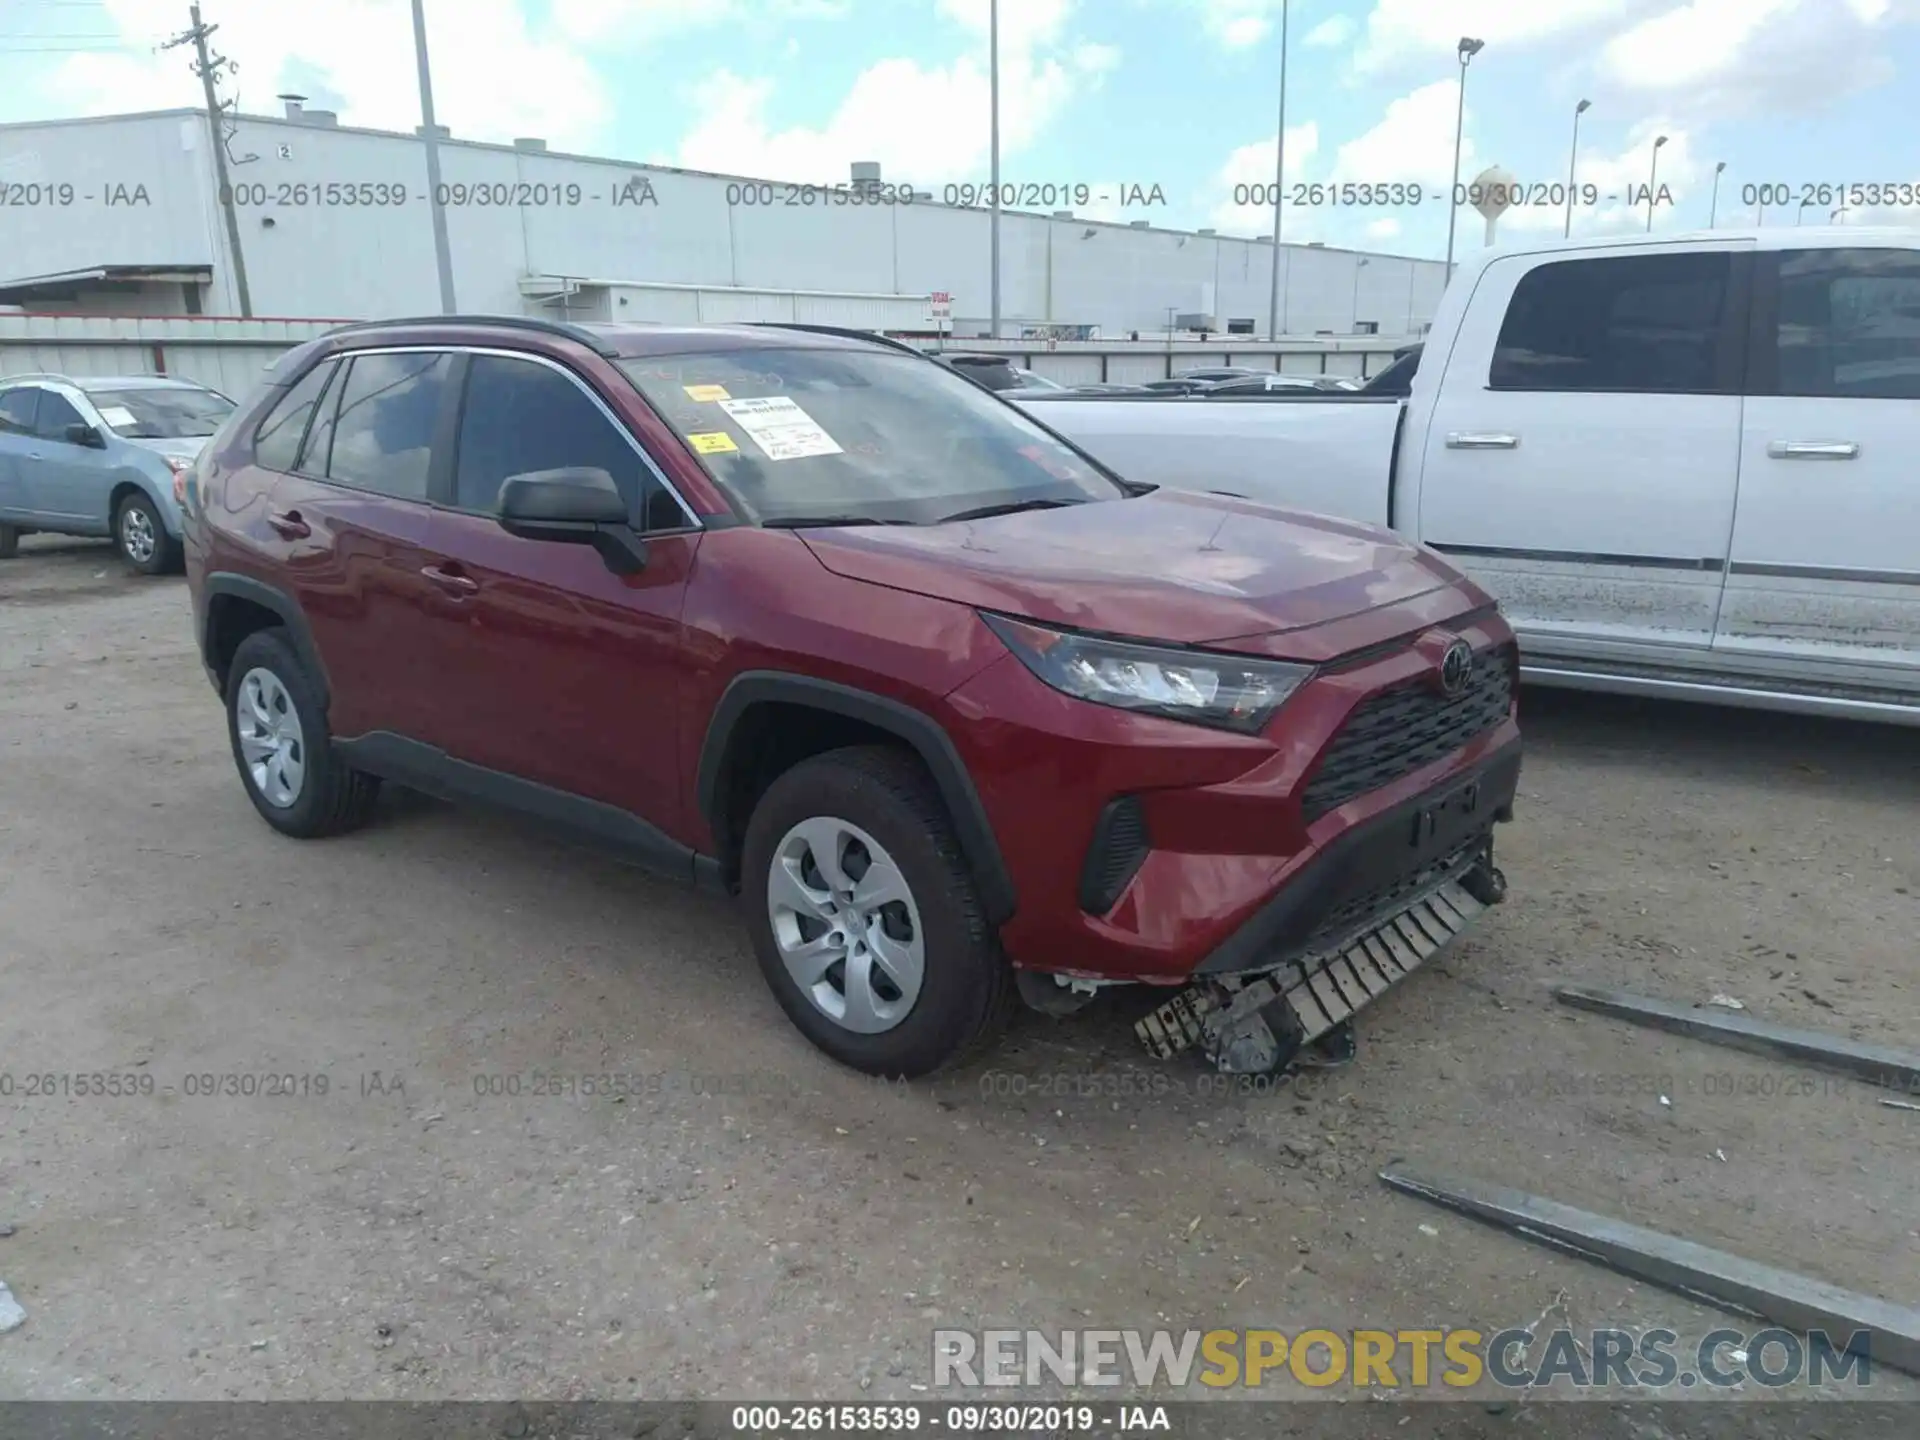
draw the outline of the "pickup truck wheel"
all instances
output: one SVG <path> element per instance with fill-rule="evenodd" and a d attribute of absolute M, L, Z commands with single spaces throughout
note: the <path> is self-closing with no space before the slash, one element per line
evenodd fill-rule
<path fill-rule="evenodd" d="M 167 532 L 155 506 L 145 495 L 136 492 L 128 495 L 115 510 L 113 528 L 116 544 L 124 561 L 137 572 L 150 575 L 167 573 L 176 567 L 180 547 Z"/>
<path fill-rule="evenodd" d="M 226 702 L 231 748 L 246 793 L 260 815 L 275 829 L 294 838 L 317 838 L 357 828 L 369 818 L 380 786 L 377 778 L 350 768 L 332 748 L 324 714 L 315 697 L 315 689 L 282 630 L 270 629 L 248 635 L 237 648 L 228 670 Z"/>
<path fill-rule="evenodd" d="M 0 523 L 0 559 L 14 558 L 17 554 L 20 531 L 16 526 Z"/>
<path fill-rule="evenodd" d="M 801 763 L 774 780 L 755 808 L 744 839 L 741 887 L 757 959 L 775 996 L 793 1023 L 826 1054 L 865 1073 L 895 1077 L 925 1076 L 978 1048 L 995 1034 L 1011 1008 L 1012 976 L 984 915 L 971 875 L 936 790 L 917 760 L 884 746 L 836 750 Z"/>

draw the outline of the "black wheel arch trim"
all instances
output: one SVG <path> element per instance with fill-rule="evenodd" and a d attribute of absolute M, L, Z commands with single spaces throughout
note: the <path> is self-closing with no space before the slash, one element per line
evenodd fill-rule
<path fill-rule="evenodd" d="M 211 674 L 219 674 L 212 643 L 216 599 L 224 597 L 248 601 L 272 612 L 279 617 L 288 631 L 295 649 L 315 688 L 322 710 L 329 708 L 331 693 L 327 673 L 304 613 L 293 597 L 269 584 L 249 576 L 230 572 L 210 572 L 203 583 L 205 602 L 198 638 L 203 661 Z"/>
<path fill-rule="evenodd" d="M 721 782 L 733 732 L 752 706 L 769 702 L 801 705 L 866 722 L 901 739 L 913 749 L 930 772 L 954 825 L 956 836 L 970 867 L 989 921 L 997 926 L 1011 918 L 1017 907 L 1017 896 L 989 818 L 965 764 L 948 733 L 933 717 L 903 702 L 832 681 L 780 671 L 747 671 L 736 676 L 725 689 L 709 722 L 697 769 L 697 803 L 717 842 L 725 837 L 720 805 Z"/>

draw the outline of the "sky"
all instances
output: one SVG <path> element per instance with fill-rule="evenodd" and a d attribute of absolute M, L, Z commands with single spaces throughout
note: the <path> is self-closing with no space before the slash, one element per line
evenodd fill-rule
<path fill-rule="evenodd" d="M 1576 166 L 1575 234 L 1645 227 L 1648 209 L 1631 188 L 1656 183 L 1655 230 L 1706 226 L 1719 162 L 1718 223 L 1920 223 L 1920 204 L 1839 213 L 1849 185 L 1920 184 L 1920 0 L 1291 0 L 1287 10 L 1286 184 L 1336 187 L 1283 208 L 1282 238 L 1434 257 L 1445 253 L 1463 35 L 1486 42 L 1467 72 L 1460 180 L 1497 166 L 1525 189 L 1500 230 L 1560 233 L 1572 148 L 1575 106 L 1584 98 Z M 553 149 L 792 181 L 845 181 L 852 161 L 879 161 L 884 176 L 944 196 L 948 185 L 985 185 L 989 172 L 988 0 L 425 0 L 438 120 L 464 139 L 543 136 Z M 1035 188 L 1036 208 L 1244 235 L 1271 233 L 1274 178 L 1283 0 L 999 0 L 1002 182 Z M 247 112 L 278 114 L 277 92 L 296 91 L 351 125 L 410 131 L 419 121 L 409 0 L 202 0 L 216 48 L 238 65 L 226 86 Z M 200 104 L 187 50 L 157 48 L 189 23 L 186 0 L 0 0 L 0 123 Z M 1480 218 L 1463 208 L 1460 232 L 1478 244 Z"/>

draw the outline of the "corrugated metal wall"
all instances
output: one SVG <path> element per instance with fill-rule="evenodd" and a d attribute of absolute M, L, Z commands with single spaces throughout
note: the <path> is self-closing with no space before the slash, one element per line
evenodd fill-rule
<path fill-rule="evenodd" d="M 0 377 L 33 372 L 81 375 L 165 373 L 201 383 L 237 399 L 251 389 L 279 355 L 292 346 L 334 328 L 334 322 L 165 319 L 0 315 Z"/>

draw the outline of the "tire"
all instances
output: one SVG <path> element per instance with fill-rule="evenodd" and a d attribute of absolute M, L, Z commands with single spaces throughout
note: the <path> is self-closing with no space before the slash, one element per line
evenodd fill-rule
<path fill-rule="evenodd" d="M 0 523 L 0 559 L 10 559 L 16 557 L 20 535 L 18 527 L 10 524 Z"/>
<path fill-rule="evenodd" d="M 358 829 L 369 818 L 379 790 L 378 778 L 350 768 L 332 747 L 324 712 L 317 703 L 315 688 L 283 630 L 274 628 L 252 633 L 240 643 L 229 666 L 225 698 L 230 745 L 243 787 L 257 812 L 275 829 L 294 838 L 319 838 Z M 256 777 L 255 760 L 259 758 L 266 779 Z"/>
<path fill-rule="evenodd" d="M 138 573 L 152 575 L 169 573 L 179 566 L 181 548 L 179 542 L 167 533 L 157 508 L 144 493 L 134 492 L 126 496 L 116 508 L 113 517 L 113 534 L 116 547 L 124 563 Z"/>
<path fill-rule="evenodd" d="M 884 746 L 835 750 L 804 761 L 778 777 L 759 800 L 744 835 L 741 892 L 756 957 L 774 995 L 796 1027 L 822 1051 L 854 1069 L 891 1078 L 922 1077 L 978 1051 L 996 1037 L 1012 1008 L 1014 977 L 987 922 L 971 874 L 936 789 L 916 757 Z M 846 924 L 848 901 L 840 899 L 837 921 L 809 909 L 814 894 L 831 894 L 813 849 L 823 841 L 859 894 L 872 869 L 853 872 L 871 841 L 903 883 L 897 887 L 875 879 L 865 898 L 904 891 L 906 896 L 864 911 L 845 932 L 873 943 L 864 953 L 851 940 L 840 946 L 837 987 L 832 966 L 810 987 L 790 971 L 787 954 L 796 947 L 814 954 L 803 966 L 817 968 L 820 954 L 835 953 L 829 925 Z M 911 994 L 894 981 L 884 955 L 895 965 L 918 938 L 919 979 Z M 796 900 L 776 919 L 775 894 Z M 848 1012 L 846 1019 L 828 1012 L 835 1002 Z M 863 994 L 871 1004 L 865 1009 L 853 1001 Z"/>

